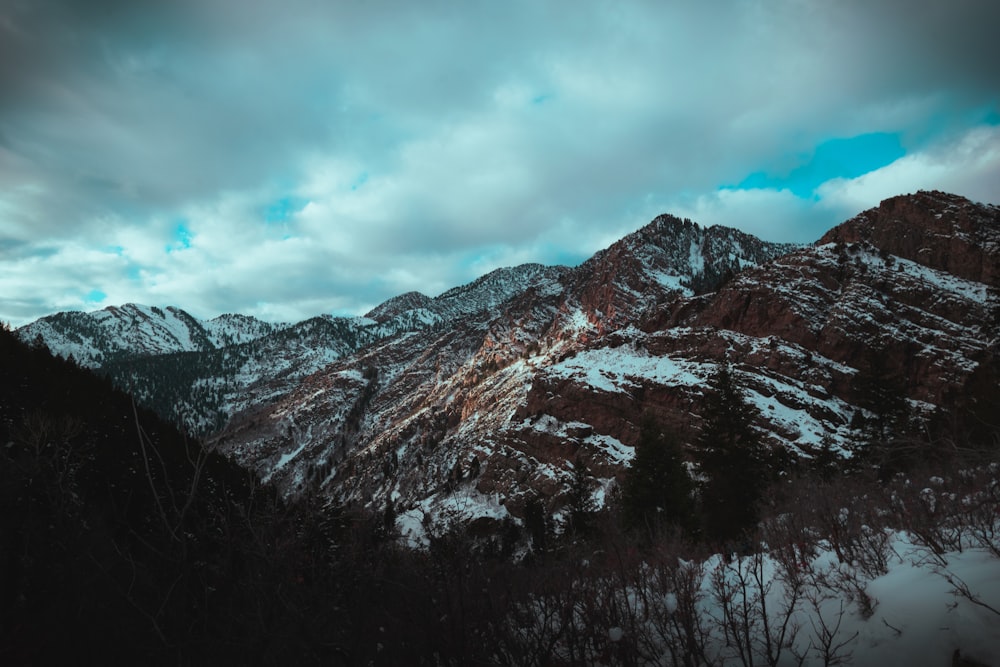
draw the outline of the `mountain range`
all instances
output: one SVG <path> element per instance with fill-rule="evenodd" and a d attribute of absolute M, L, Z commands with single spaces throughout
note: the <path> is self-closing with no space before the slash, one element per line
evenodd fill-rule
<path fill-rule="evenodd" d="M 179 309 L 127 305 L 91 313 L 59 313 L 18 329 L 18 336 L 104 374 L 165 417 L 206 438 L 209 445 L 272 482 L 288 497 L 315 494 L 374 512 L 390 511 L 400 531 L 418 543 L 430 522 L 457 520 L 487 529 L 508 517 L 523 518 L 528 503 L 539 501 L 556 520 L 566 509 L 575 469 L 584 469 L 586 490 L 598 506 L 613 492 L 633 457 L 641 421 L 651 419 L 676 435 L 690 453 L 703 426 L 707 383 L 724 365 L 755 412 L 754 427 L 768 445 L 792 461 L 850 460 L 865 441 L 923 439 L 935 447 L 958 447 L 994 433 L 988 413 L 998 406 L 1000 379 L 1000 209 L 937 191 L 894 197 L 832 229 L 808 247 L 769 243 L 735 230 L 663 215 L 576 267 L 528 265 L 498 270 L 434 298 L 414 292 L 394 297 L 360 318 L 322 316 L 293 324 L 275 324 L 233 314 L 202 322 Z"/>

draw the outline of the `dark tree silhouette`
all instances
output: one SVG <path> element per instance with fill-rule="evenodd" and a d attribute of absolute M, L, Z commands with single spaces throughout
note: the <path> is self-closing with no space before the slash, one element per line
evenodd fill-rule
<path fill-rule="evenodd" d="M 664 525 L 671 524 L 685 528 L 693 528 L 692 482 L 684 465 L 680 444 L 674 436 L 664 433 L 658 424 L 650 417 L 646 417 L 642 423 L 634 460 L 625 478 L 622 496 L 623 511 L 626 525 L 631 528 L 647 531 L 651 535 Z"/>
<path fill-rule="evenodd" d="M 766 454 L 753 425 L 757 412 L 744 398 L 728 365 L 722 364 L 711 379 L 703 414 L 704 424 L 697 441 L 701 468 L 707 479 L 701 490 L 702 507 L 706 537 L 720 543 L 741 539 L 757 523 L 758 507 L 767 480 Z"/>
<path fill-rule="evenodd" d="M 859 463 L 878 467 L 886 477 L 906 466 L 910 448 L 902 445 L 901 441 L 906 433 L 910 414 L 906 400 L 906 384 L 899 371 L 889 364 L 889 351 L 883 346 L 876 345 L 868 349 L 861 362 L 859 370 L 853 381 L 853 387 L 858 397 L 858 404 L 863 410 L 856 413 L 851 424 L 859 434 L 854 447 L 854 454 Z"/>
<path fill-rule="evenodd" d="M 596 509 L 591 489 L 587 465 L 578 457 L 573 461 L 572 472 L 572 478 L 570 483 L 567 503 L 568 519 L 568 527 L 574 536 L 584 536 L 590 532 L 593 522 L 593 516 Z"/>

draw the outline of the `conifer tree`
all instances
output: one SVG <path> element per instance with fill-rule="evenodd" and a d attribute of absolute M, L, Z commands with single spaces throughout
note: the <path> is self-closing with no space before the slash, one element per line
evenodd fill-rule
<path fill-rule="evenodd" d="M 547 549 L 548 525 L 545 507 L 541 499 L 537 496 L 534 496 L 527 501 L 524 510 L 524 526 L 530 538 L 531 542 L 532 551 L 537 554 L 544 553 Z"/>
<path fill-rule="evenodd" d="M 593 514 L 596 509 L 591 492 L 587 466 L 578 456 L 573 463 L 572 472 L 567 505 L 570 530 L 576 535 L 583 535 L 590 531 L 593 518 Z"/>
<path fill-rule="evenodd" d="M 863 463 L 871 463 L 882 469 L 885 474 L 891 473 L 903 464 L 903 455 L 895 450 L 894 444 L 905 429 L 909 415 L 906 400 L 905 383 L 899 374 L 887 364 L 888 354 L 884 346 L 873 346 L 867 352 L 853 383 L 853 387 L 858 397 L 858 404 L 865 412 L 856 412 L 851 424 L 860 437 L 853 447 L 855 456 Z"/>
<path fill-rule="evenodd" d="M 758 410 L 745 400 L 728 365 L 722 364 L 711 379 L 703 414 L 704 424 L 697 441 L 701 468 L 707 479 L 702 488 L 701 495 L 706 537 L 719 543 L 741 539 L 757 522 L 759 504 L 766 482 L 765 452 L 753 425 Z"/>
<path fill-rule="evenodd" d="M 626 525 L 632 528 L 653 532 L 662 525 L 671 524 L 686 528 L 693 527 L 692 483 L 684 464 L 680 446 L 676 438 L 665 433 L 652 418 L 646 417 L 641 425 L 635 456 L 625 478 L 622 493 L 623 514 Z"/>

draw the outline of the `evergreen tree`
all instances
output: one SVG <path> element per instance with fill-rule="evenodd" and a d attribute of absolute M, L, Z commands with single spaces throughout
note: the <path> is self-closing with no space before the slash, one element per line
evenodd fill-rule
<path fill-rule="evenodd" d="M 586 534 L 592 526 L 593 516 L 596 508 L 590 487 L 590 481 L 587 466 L 578 456 L 574 461 L 572 469 L 572 478 L 570 484 L 567 504 L 569 527 L 573 534 L 579 536 Z"/>
<path fill-rule="evenodd" d="M 709 539 L 722 543 L 742 538 L 757 523 L 758 507 L 766 482 L 767 469 L 765 451 L 752 425 L 758 410 L 746 402 L 727 364 L 719 366 L 711 381 L 703 415 L 704 425 L 697 442 L 702 472 L 707 476 L 701 495 L 706 535 Z"/>
<path fill-rule="evenodd" d="M 853 382 L 853 388 L 857 395 L 858 404 L 864 411 L 855 413 L 851 425 L 858 433 L 858 439 L 854 447 L 854 454 L 861 463 L 870 463 L 882 469 L 887 476 L 903 465 L 903 452 L 896 451 L 894 445 L 905 429 L 909 414 L 906 399 L 905 383 L 899 372 L 889 366 L 887 350 L 882 346 L 873 346 L 867 351 Z"/>
<path fill-rule="evenodd" d="M 524 508 L 524 525 L 531 541 L 532 551 L 537 554 L 544 553 L 547 549 L 548 525 L 545 507 L 541 499 L 537 496 L 533 496 L 527 502 Z"/>
<path fill-rule="evenodd" d="M 628 527 L 653 532 L 663 524 L 672 524 L 686 528 L 693 527 L 692 483 L 684 464 L 680 446 L 676 438 L 663 432 L 655 421 L 647 416 L 641 425 L 635 456 L 625 478 L 622 493 L 622 503 L 625 523 Z"/>

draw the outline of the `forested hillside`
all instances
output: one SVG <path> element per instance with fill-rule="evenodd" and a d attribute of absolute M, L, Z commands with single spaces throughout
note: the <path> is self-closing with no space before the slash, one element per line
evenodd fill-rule
<path fill-rule="evenodd" d="M 476 525 L 428 522 L 419 549 L 400 541 L 392 513 L 380 517 L 311 500 L 289 507 L 244 471 L 202 449 L 87 372 L 23 344 L 7 331 L 0 332 L 0 412 L 4 443 L 0 463 L 0 663 L 15 665 L 73 664 L 614 665 L 886 664 L 896 659 L 943 665 L 955 655 L 992 663 L 1000 658 L 1000 595 L 995 574 L 1000 566 L 1000 507 L 995 430 L 971 447 L 909 442 L 911 455 L 898 460 L 891 475 L 872 457 L 849 469 L 834 462 L 792 468 L 763 454 L 746 430 L 751 411 L 723 374 L 713 379 L 712 440 L 746 453 L 739 468 L 706 454 L 707 480 L 691 479 L 669 434 L 647 419 L 621 493 L 597 512 L 582 484 L 571 487 L 568 524 L 553 525 L 538 505 L 529 508 L 523 525 L 507 520 L 500 531 L 479 532 Z"/>

